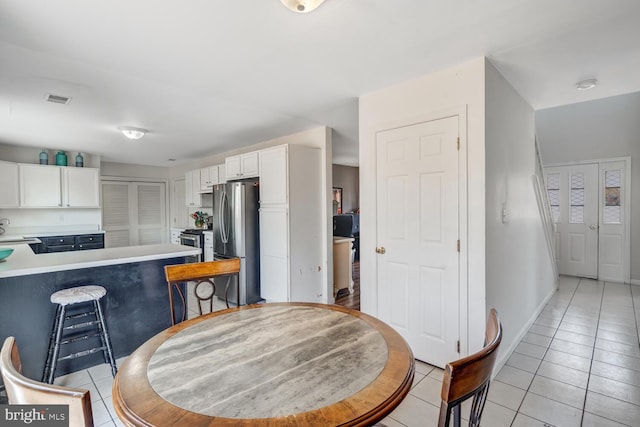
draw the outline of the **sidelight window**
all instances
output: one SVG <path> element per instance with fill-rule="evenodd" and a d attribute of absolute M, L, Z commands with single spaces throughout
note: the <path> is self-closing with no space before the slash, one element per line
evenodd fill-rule
<path fill-rule="evenodd" d="M 606 224 L 621 224 L 621 170 L 606 170 L 605 175 L 603 222 Z"/>
<path fill-rule="evenodd" d="M 554 223 L 560 223 L 560 174 L 556 173 L 547 175 L 547 190 L 549 202 L 551 210 L 552 218 Z"/>

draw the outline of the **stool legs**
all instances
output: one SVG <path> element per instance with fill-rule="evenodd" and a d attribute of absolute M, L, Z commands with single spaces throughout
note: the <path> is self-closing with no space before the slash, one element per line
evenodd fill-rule
<path fill-rule="evenodd" d="M 113 378 L 117 373 L 117 369 L 115 359 L 113 353 L 111 342 L 106 325 L 106 324 L 101 308 L 100 301 L 93 301 L 99 322 L 98 326 L 101 331 L 100 336 L 104 349 L 105 362 L 110 364 L 112 372 Z"/>
<path fill-rule="evenodd" d="M 43 374 L 42 381 L 51 384 L 53 383 L 53 378 L 59 353 L 62 334 L 65 316 L 65 306 L 58 304 L 57 308 L 49 344 L 47 358 Z"/>
<path fill-rule="evenodd" d="M 44 371 L 43 370 L 42 382 L 52 384 L 55 377 L 55 373 L 58 361 L 64 359 L 71 359 L 95 353 L 100 350 L 103 350 L 104 359 L 111 367 L 112 375 L 115 377 L 117 369 L 111 343 L 106 324 L 99 300 L 92 300 L 94 312 L 88 312 L 78 315 L 66 316 L 66 307 L 63 305 L 58 305 L 48 348 Z M 87 339 L 90 335 L 85 335 L 81 337 L 63 339 L 63 331 L 66 329 L 73 330 L 80 327 L 92 326 L 96 325 L 101 343 L 101 347 L 83 351 L 60 358 L 59 356 L 61 345 L 81 340 Z M 68 326 L 64 326 L 65 320 L 87 316 L 95 314 L 96 320 Z"/>

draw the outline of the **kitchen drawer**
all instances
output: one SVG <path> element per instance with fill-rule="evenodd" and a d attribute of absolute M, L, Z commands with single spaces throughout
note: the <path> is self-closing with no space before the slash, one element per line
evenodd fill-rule
<path fill-rule="evenodd" d="M 53 245 L 47 245 L 46 248 L 45 252 L 48 253 L 64 252 L 71 251 L 75 251 L 76 249 L 74 244 L 70 244 L 72 245 L 57 245 L 51 246 Z"/>
<path fill-rule="evenodd" d="M 78 245 L 83 244 L 100 244 L 104 245 L 104 235 L 102 234 L 93 234 L 89 235 L 82 235 L 76 236 L 76 242 Z"/>
<path fill-rule="evenodd" d="M 104 244 L 102 242 L 100 243 L 79 243 L 76 248 L 78 250 L 100 249 L 104 248 Z"/>
<path fill-rule="evenodd" d="M 56 236 L 52 237 L 39 238 L 47 247 L 62 245 L 71 245 L 75 244 L 75 240 L 74 236 Z"/>

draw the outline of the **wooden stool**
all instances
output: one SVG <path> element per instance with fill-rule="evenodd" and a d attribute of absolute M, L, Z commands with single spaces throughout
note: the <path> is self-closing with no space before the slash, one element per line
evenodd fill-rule
<path fill-rule="evenodd" d="M 47 358 L 41 382 L 52 384 L 54 379 L 56 367 L 59 360 L 69 360 L 93 354 L 99 351 L 103 351 L 105 362 L 111 365 L 112 374 L 115 378 L 117 370 L 111 344 L 106 325 L 99 301 L 106 293 L 106 289 L 100 286 L 90 285 L 76 287 L 58 291 L 50 296 L 51 303 L 58 304 L 49 344 Z M 85 340 L 92 337 L 100 337 L 101 346 L 59 357 L 60 349 L 62 345 Z M 90 307 L 86 311 L 66 316 L 67 305 L 93 303 L 93 312 Z M 95 320 L 71 322 L 64 326 L 69 321 L 85 318 L 91 316 L 95 316 Z M 73 335 L 73 331 L 85 329 L 81 332 Z"/>

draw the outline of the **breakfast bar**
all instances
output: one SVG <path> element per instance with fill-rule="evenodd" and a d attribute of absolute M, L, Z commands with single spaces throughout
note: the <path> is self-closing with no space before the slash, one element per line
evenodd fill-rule
<path fill-rule="evenodd" d="M 164 275 L 164 266 L 192 261 L 199 253 L 198 249 L 174 244 L 160 244 L 56 253 L 35 254 L 28 244 L 5 245 L 1 248 L 13 248 L 14 252 L 0 264 L 0 341 L 9 336 L 15 336 L 20 349 L 24 375 L 38 380 L 43 369 L 56 306 L 50 302 L 51 294 L 61 289 L 90 284 L 103 286 L 107 291 L 102 303 L 116 358 L 127 355 L 148 339 L 171 325 L 171 318 L 168 309 L 168 290 Z M 60 362 L 56 375 L 72 372 L 104 362 L 101 352 L 89 356 Z"/>

